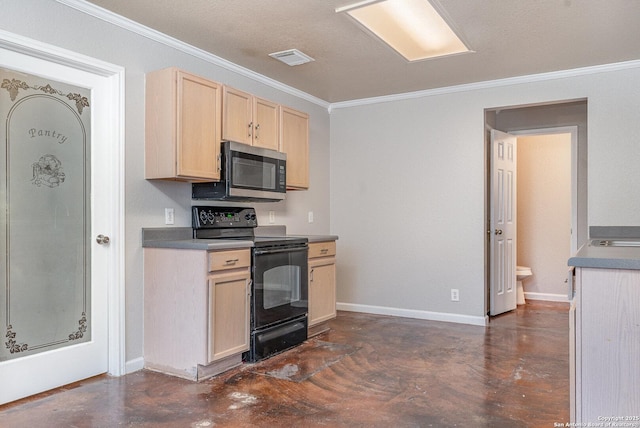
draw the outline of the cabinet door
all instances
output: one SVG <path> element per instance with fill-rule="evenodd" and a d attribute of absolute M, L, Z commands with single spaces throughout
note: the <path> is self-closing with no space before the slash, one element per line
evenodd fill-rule
<path fill-rule="evenodd" d="M 576 393 L 578 390 L 576 386 L 577 377 L 576 379 L 576 308 L 575 301 L 572 301 L 570 305 L 569 316 L 569 377 L 570 401 L 570 421 L 574 423 L 576 422 Z"/>
<path fill-rule="evenodd" d="M 286 174 L 287 188 L 294 189 L 307 189 L 309 186 L 309 143 L 308 114 L 294 110 L 288 107 L 282 106 L 281 113 L 281 128 L 280 151 L 287 154 L 287 163 Z"/>
<path fill-rule="evenodd" d="M 178 84 L 177 93 L 179 106 L 178 111 L 177 142 L 177 176 L 188 178 L 219 180 L 220 176 L 219 162 L 221 127 L 220 119 L 221 97 L 221 89 L 218 84 L 184 72 L 180 71 L 177 74 Z"/>
<path fill-rule="evenodd" d="M 253 134 L 253 126 L 252 115 L 253 99 L 252 95 L 236 89 L 225 86 L 223 90 L 223 114 L 222 139 L 247 144 L 252 144 Z"/>
<path fill-rule="evenodd" d="M 222 86 L 214 82 L 172 67 L 151 72 L 146 75 L 145 108 L 145 178 L 190 181 L 215 181 L 220 179 L 220 165 L 218 156 L 220 152 L 222 101 Z"/>
<path fill-rule="evenodd" d="M 640 376 L 640 270 L 580 268 L 581 273 L 577 291 L 579 300 L 577 308 L 577 319 L 580 324 L 578 357 L 580 362 L 579 372 L 580 401 L 577 422 L 593 422 L 606 415 L 637 416 L 640 409 L 640 389 L 638 383 Z"/>
<path fill-rule="evenodd" d="M 210 362 L 232 355 L 249 350 L 250 312 L 250 274 L 248 270 L 218 274 L 214 274 L 209 277 L 209 329 L 208 358 Z"/>
<path fill-rule="evenodd" d="M 310 327 L 322 322 L 336 317 L 336 274 L 335 257 L 309 259 L 309 305 L 308 324 Z"/>
<path fill-rule="evenodd" d="M 280 127 L 279 116 L 280 109 L 278 104 L 269 101 L 254 97 L 254 107 L 253 116 L 254 122 L 253 141 L 252 145 L 274 150 L 279 150 L 279 131 Z"/>

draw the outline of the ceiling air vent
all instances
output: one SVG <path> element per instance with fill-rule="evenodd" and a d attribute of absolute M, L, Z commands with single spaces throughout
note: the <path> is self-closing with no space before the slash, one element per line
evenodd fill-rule
<path fill-rule="evenodd" d="M 278 60 L 290 66 L 294 66 L 303 64 L 309 62 L 314 61 L 314 59 L 296 49 L 286 50 L 269 54 L 269 56 Z"/>

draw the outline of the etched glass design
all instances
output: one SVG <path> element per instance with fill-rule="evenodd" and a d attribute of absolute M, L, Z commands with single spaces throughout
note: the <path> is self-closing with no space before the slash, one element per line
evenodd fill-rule
<path fill-rule="evenodd" d="M 91 340 L 90 228 L 90 90 L 32 75 L 0 68 L 0 113 L 2 142 L 0 163 L 4 166 L 0 182 L 0 332 L 4 340 L 0 341 L 0 362 Z"/>

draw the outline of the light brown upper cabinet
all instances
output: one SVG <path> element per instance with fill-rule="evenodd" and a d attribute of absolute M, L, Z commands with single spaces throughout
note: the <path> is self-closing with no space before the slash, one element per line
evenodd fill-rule
<path fill-rule="evenodd" d="M 279 105 L 270 101 L 259 98 L 239 90 L 225 86 L 223 90 L 223 105 L 224 109 L 222 131 L 222 140 L 228 140 L 275 150 L 279 149 L 279 132 L 280 128 L 279 117 Z"/>
<path fill-rule="evenodd" d="M 215 181 L 220 179 L 220 155 L 222 103 L 222 85 L 217 83 L 175 68 L 169 68 L 148 73 L 146 77 L 145 163 L 145 179 L 168 179 L 194 182 L 201 181 Z"/>
<path fill-rule="evenodd" d="M 287 154 L 287 159 L 286 180 L 288 189 L 308 189 L 309 185 L 309 115 L 285 106 L 281 106 L 281 136 L 279 150 Z"/>

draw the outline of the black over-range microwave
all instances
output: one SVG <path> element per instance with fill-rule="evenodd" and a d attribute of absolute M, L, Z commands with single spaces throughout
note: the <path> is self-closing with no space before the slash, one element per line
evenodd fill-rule
<path fill-rule="evenodd" d="M 222 170 L 220 182 L 198 183 L 192 185 L 192 198 L 199 200 L 215 200 L 265 202 L 279 201 L 285 199 L 286 191 L 286 154 L 276 151 L 225 140 L 222 144 Z"/>

